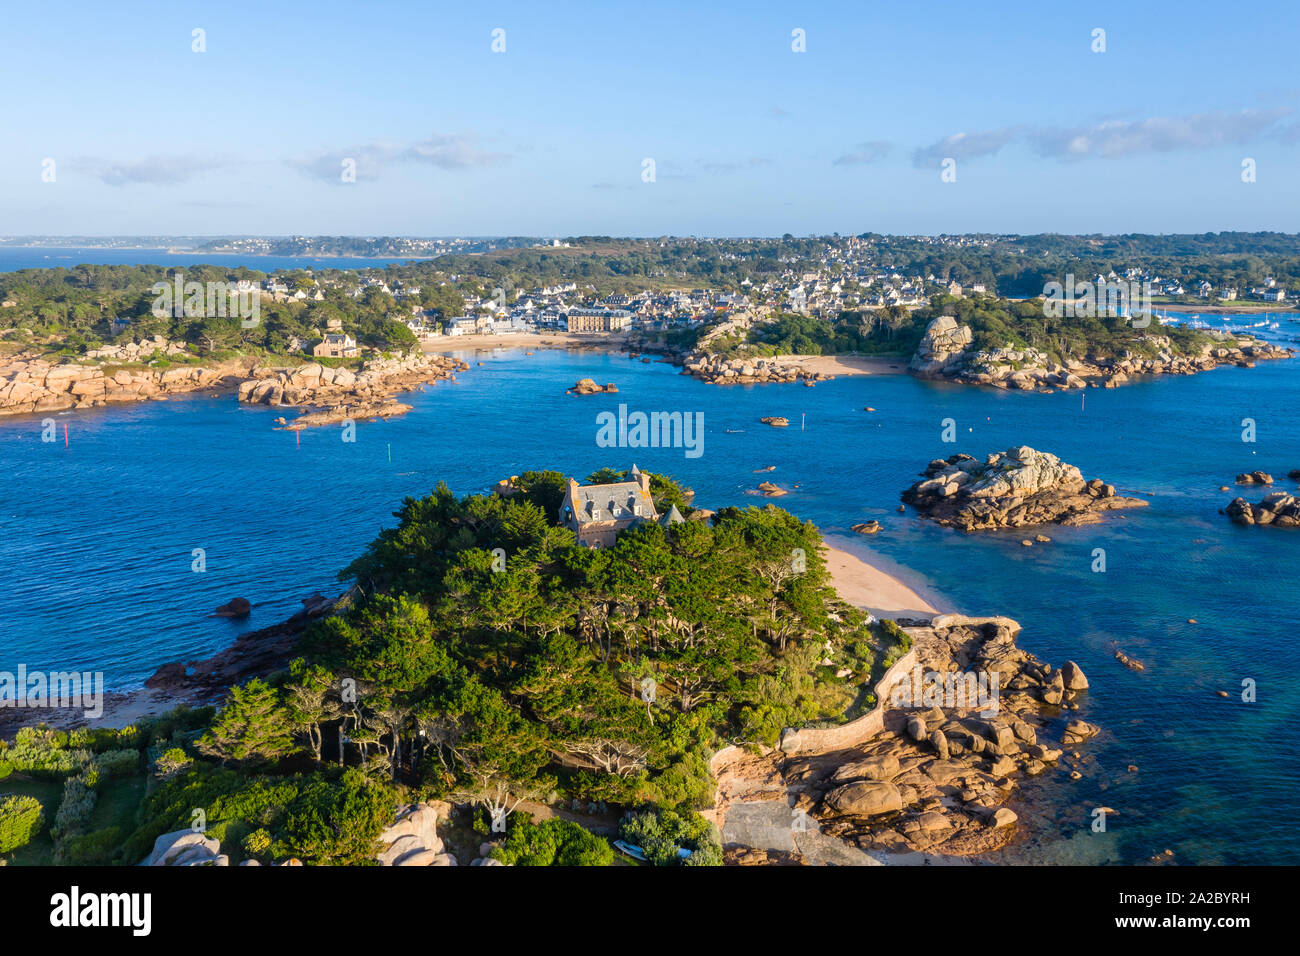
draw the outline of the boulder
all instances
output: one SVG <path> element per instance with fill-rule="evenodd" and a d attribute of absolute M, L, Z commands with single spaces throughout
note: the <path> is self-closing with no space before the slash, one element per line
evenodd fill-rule
<path fill-rule="evenodd" d="M 1018 819 L 1017 815 L 1008 808 L 1003 807 L 997 809 L 989 818 L 988 822 L 990 827 L 995 829 L 1011 825 Z"/>
<path fill-rule="evenodd" d="M 443 855 L 441 852 L 428 849 L 421 849 L 403 856 L 394 861 L 391 865 L 400 867 L 411 866 L 427 866 L 450 865 L 438 862 Z"/>
<path fill-rule="evenodd" d="M 843 765 L 836 772 L 832 778 L 834 782 L 839 783 L 857 780 L 886 781 L 898 775 L 900 768 L 899 759 L 893 754 L 888 753 Z"/>
<path fill-rule="evenodd" d="M 1099 732 L 1099 728 L 1083 720 L 1073 719 L 1068 722 L 1064 731 L 1062 741 L 1064 745 L 1071 746 L 1087 740 Z"/>
<path fill-rule="evenodd" d="M 400 810 L 394 823 L 381 833 L 379 838 L 382 843 L 391 843 L 406 835 L 415 837 L 421 846 L 441 852 L 442 842 L 437 833 L 438 812 L 436 808 L 427 803 L 410 805 Z"/>
<path fill-rule="evenodd" d="M 1274 481 L 1273 476 L 1267 473 L 1260 471 L 1236 475 L 1236 483 L 1243 484 L 1256 484 L 1271 485 Z"/>
<path fill-rule="evenodd" d="M 847 784 L 831 791 L 825 799 L 826 803 L 832 810 L 845 815 L 868 816 L 879 815 L 901 811 L 903 805 L 899 788 L 892 783 L 876 781 L 862 781 Z"/>
<path fill-rule="evenodd" d="M 215 861 L 221 847 L 217 840 L 207 837 L 204 833 L 186 829 L 163 834 L 156 839 L 151 853 L 144 864 L 150 866 L 162 866 L 171 865 L 174 860 L 183 854 L 192 855 L 196 847 L 204 856 Z"/>
<path fill-rule="evenodd" d="M 1078 664 L 1071 660 L 1066 663 L 1060 672 L 1063 678 L 1065 689 L 1074 692 L 1088 689 L 1089 685 L 1087 678 Z"/>
<path fill-rule="evenodd" d="M 913 715 L 908 719 L 906 727 L 908 735 L 913 740 L 919 742 L 927 740 L 928 736 L 925 719 L 919 715 Z"/>
<path fill-rule="evenodd" d="M 395 865 L 405 857 L 418 853 L 424 852 L 426 848 L 421 842 L 419 838 L 411 834 L 403 834 L 394 839 L 392 843 L 376 857 L 380 865 L 385 866 Z"/>
<path fill-rule="evenodd" d="M 251 610 L 251 603 L 246 599 L 241 597 L 237 597 L 215 609 L 213 616 L 232 618 L 240 618 L 248 616 Z"/>
<path fill-rule="evenodd" d="M 948 741 L 946 736 L 942 730 L 936 729 L 930 733 L 930 742 L 935 748 L 937 754 L 940 760 L 948 761 L 950 755 L 950 751 Z"/>

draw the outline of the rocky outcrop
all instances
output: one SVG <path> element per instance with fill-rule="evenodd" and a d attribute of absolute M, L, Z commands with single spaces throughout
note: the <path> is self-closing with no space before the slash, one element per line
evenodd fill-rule
<path fill-rule="evenodd" d="M 352 404 L 344 403 L 321 411 L 309 412 L 300 415 L 283 427 L 287 430 L 295 430 L 339 424 L 348 421 L 383 419 L 400 416 L 411 410 L 413 406 L 395 401 L 382 401 L 380 402 L 359 402 Z"/>
<path fill-rule="evenodd" d="M 593 379 L 585 378 L 578 381 L 574 386 L 567 390 L 566 394 L 587 395 L 609 393 L 618 393 L 618 388 L 612 382 L 603 386 L 597 384 Z"/>
<path fill-rule="evenodd" d="M 787 418 L 780 416 L 769 416 L 760 418 L 761 423 L 774 427 L 789 427 L 789 421 Z"/>
<path fill-rule="evenodd" d="M 163 398 L 198 391 L 235 389 L 239 402 L 272 405 L 315 405 L 328 408 L 342 404 L 383 402 L 398 392 L 412 389 L 423 383 L 448 378 L 469 366 L 452 358 L 419 353 L 367 362 L 358 373 L 313 362 L 295 366 L 248 369 L 245 363 L 237 360 L 210 365 L 177 364 L 156 368 L 144 363 L 159 353 L 170 362 L 183 355 L 195 360 L 181 345 L 158 339 L 132 346 L 116 346 L 87 353 L 95 361 L 54 363 L 28 355 L 0 366 L 0 415 L 44 412 Z"/>
<path fill-rule="evenodd" d="M 448 357 L 415 352 L 403 357 L 373 360 L 364 364 L 359 371 L 310 363 L 290 368 L 268 368 L 256 370 L 253 376 L 238 386 L 238 401 L 249 404 L 307 406 L 307 412 L 287 424 L 292 429 L 336 424 L 346 419 L 380 418 L 403 414 L 412 407 L 392 400 L 393 396 L 429 382 L 453 378 L 455 373 L 469 368 L 465 362 Z"/>
<path fill-rule="evenodd" d="M 1168 336 L 1152 332 L 1135 337 L 1134 347 L 1116 355 L 1089 354 L 1064 359 L 1061 363 L 1036 348 L 1011 346 L 987 350 L 972 350 L 972 330 L 949 316 L 940 316 L 931 321 L 908 366 L 921 377 L 941 377 L 964 383 L 1022 390 L 1116 387 L 1129 382 L 1135 375 L 1190 374 L 1228 364 L 1249 367 L 1259 360 L 1291 358 L 1295 351 L 1266 343 L 1253 337 L 1218 331 L 1204 331 L 1205 339 L 1196 354 L 1181 354 Z"/>
<path fill-rule="evenodd" d="M 1236 476 L 1235 482 L 1239 484 L 1247 484 L 1270 485 L 1274 484 L 1274 479 L 1272 475 L 1262 471 L 1255 471 L 1253 472 L 1240 474 Z"/>
<path fill-rule="evenodd" d="M 959 324 L 951 316 L 939 316 L 930 322 L 912 358 L 908 368 L 922 376 L 940 376 L 960 366 L 965 359 L 967 350 L 973 339 L 971 328 Z"/>
<path fill-rule="evenodd" d="M 302 600 L 303 609 L 284 621 L 270 627 L 241 634 L 232 645 L 206 659 L 174 661 L 162 664 L 144 683 L 147 690 L 166 694 L 173 702 L 194 705 L 215 701 L 223 697 L 231 686 L 243 683 L 253 676 L 262 676 L 285 667 L 294 655 L 304 630 L 314 620 L 350 605 L 361 592 L 355 586 L 335 600 L 316 594 Z"/>
<path fill-rule="evenodd" d="M 124 368 L 106 364 L 52 363 L 42 359 L 29 358 L 12 361 L 0 367 L 0 415 L 32 413 L 84 408 L 154 399 L 201 390 L 226 387 L 238 379 L 239 366 L 228 364 L 211 367 L 184 365 L 165 368 L 135 367 Z"/>
<path fill-rule="evenodd" d="M 1268 525 L 1279 527 L 1300 527 L 1300 499 L 1286 492 L 1275 492 L 1265 496 L 1258 504 L 1253 504 L 1240 497 L 1234 499 L 1225 509 L 1225 513 L 1236 523 L 1247 526 Z"/>
<path fill-rule="evenodd" d="M 88 350 L 84 355 L 88 359 L 119 363 L 130 363 L 145 362 L 157 356 L 171 357 L 186 354 L 188 349 L 184 342 L 172 342 L 161 336 L 156 335 L 151 338 Z"/>
<path fill-rule="evenodd" d="M 237 597 L 219 607 L 214 611 L 213 616 L 229 618 L 240 618 L 248 616 L 251 611 L 251 604 L 246 598 Z"/>
<path fill-rule="evenodd" d="M 162 866 L 229 866 L 229 857 L 220 853 L 220 844 L 218 840 L 208 837 L 203 833 L 187 829 L 160 835 L 156 840 L 151 855 L 140 864 L 153 867 Z"/>
<path fill-rule="evenodd" d="M 878 521 L 874 520 L 852 525 L 851 530 L 859 534 L 874 535 L 880 531 L 881 527 Z"/>
<path fill-rule="evenodd" d="M 836 788 L 826 795 L 825 804 L 828 809 L 838 813 L 859 816 L 872 816 L 898 812 L 903 808 L 902 797 L 897 786 L 891 783 L 876 781 L 859 781 Z"/>
<path fill-rule="evenodd" d="M 1006 844 L 1020 821 L 1010 803 L 1020 779 L 1046 773 L 1078 774 L 1094 765 L 1089 758 L 1065 753 L 1064 742 L 1075 748 L 1099 732 L 1097 727 L 1077 718 L 1087 681 L 1077 663 L 1057 670 L 1015 645 L 1020 626 L 1011 619 L 941 615 L 924 624 L 906 628 L 914 643 L 902 679 L 876 687 L 884 715 L 876 731 L 851 743 L 832 736 L 827 747 L 809 747 L 822 730 L 787 730 L 779 751 L 767 755 L 719 754 L 713 765 L 718 775 L 718 812 L 724 824 L 736 803 L 770 800 L 799 809 L 816 818 L 818 832 L 870 852 L 919 851 L 961 856 L 983 853 Z M 970 693 L 970 678 L 984 677 L 987 694 Z"/>
<path fill-rule="evenodd" d="M 458 866 L 455 856 L 445 851 L 443 842 L 437 833 L 438 815 L 447 816 L 450 808 L 447 804 L 424 803 L 406 806 L 400 810 L 394 823 L 380 834 L 379 841 L 385 847 L 376 856 L 377 863 L 384 866 Z"/>
<path fill-rule="evenodd" d="M 804 369 L 797 365 L 783 364 L 779 360 L 766 358 L 749 358 L 728 359 L 722 356 L 701 352 L 692 352 L 683 359 L 683 373 L 712 384 L 758 384 L 803 382 L 809 384 L 832 379 L 832 376 Z"/>
<path fill-rule="evenodd" d="M 989 530 L 1046 524 L 1079 525 L 1097 522 L 1102 511 L 1147 506 L 1144 500 L 1119 496 L 1114 487 L 1099 480 L 1085 481 L 1078 468 L 1060 461 L 1056 456 L 1023 445 L 990 456 L 982 462 L 963 453 L 929 463 L 922 480 L 903 492 L 901 500 L 915 506 L 922 514 L 945 526 L 957 527 L 964 531 Z"/>

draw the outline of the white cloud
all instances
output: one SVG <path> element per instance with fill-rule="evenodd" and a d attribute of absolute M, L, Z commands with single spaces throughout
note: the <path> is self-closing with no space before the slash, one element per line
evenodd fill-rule
<path fill-rule="evenodd" d="M 913 162 L 919 168 L 935 166 L 944 158 L 969 159 L 995 154 L 1005 146 L 1018 142 L 1026 144 L 1042 157 L 1063 160 L 1095 158 L 1110 159 L 1150 153 L 1204 149 L 1243 144 L 1265 138 L 1287 141 L 1297 137 L 1295 124 L 1279 125 L 1281 119 L 1294 113 L 1290 108 L 1209 112 L 1171 117 L 1153 117 L 1136 120 L 1115 119 L 1069 127 L 1045 126 L 1014 126 L 974 133 L 959 133 L 914 151 Z"/>
<path fill-rule="evenodd" d="M 448 170 L 472 168 L 491 165 L 508 160 L 510 155 L 480 149 L 476 144 L 476 138 L 469 134 L 435 134 L 425 140 L 407 143 L 379 140 L 345 149 L 321 151 L 300 155 L 289 160 L 289 165 L 309 176 L 332 182 L 340 182 L 344 162 L 351 159 L 355 164 L 357 181 L 376 180 L 386 166 L 395 163 L 407 163 L 432 166 Z"/>
<path fill-rule="evenodd" d="M 892 148 L 890 143 L 883 141 L 868 141 L 857 144 L 852 151 L 837 158 L 833 161 L 833 165 L 864 165 L 873 163 L 887 155 Z"/>

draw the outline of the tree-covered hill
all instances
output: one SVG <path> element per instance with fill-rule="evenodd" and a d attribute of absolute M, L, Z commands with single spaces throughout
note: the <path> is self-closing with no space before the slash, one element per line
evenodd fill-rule
<path fill-rule="evenodd" d="M 720 850 L 698 810 L 714 802 L 710 757 L 727 744 L 773 744 L 785 727 L 836 724 L 858 716 L 875 702 L 868 691 L 911 642 L 894 622 L 874 622 L 839 600 L 829 583 L 817 528 L 772 505 L 693 513 L 690 492 L 667 476 L 651 475 L 652 494 L 661 510 L 675 504 L 692 517 L 668 526 L 648 522 L 625 530 L 608 550 L 588 550 L 556 522 L 567 476 L 535 470 L 512 478 L 499 493 L 456 496 L 443 484 L 428 496 L 404 501 L 396 526 L 382 532 L 340 577 L 356 584 L 340 611 L 307 627 L 289 666 L 231 689 L 220 707 L 178 711 L 123 731 L 22 730 L 12 746 L 0 742 L 0 771 L 44 798 L 62 780 L 64 799 L 43 808 L 51 836 L 37 839 L 39 814 L 23 804 L 10 812 L 31 862 L 139 863 L 161 835 L 200 826 L 232 862 L 374 863 L 380 834 L 401 804 L 436 798 L 475 808 L 475 829 L 494 814 L 511 820 L 493 855 L 523 865 L 610 862 L 608 846 L 570 822 L 531 823 L 508 815 L 527 800 L 627 810 L 621 831 L 660 864 L 681 864 L 678 847 L 692 848 L 691 865 L 720 862 Z M 601 468 L 588 482 L 621 480 L 623 471 Z M 487 829 L 463 835 L 476 848 Z"/>

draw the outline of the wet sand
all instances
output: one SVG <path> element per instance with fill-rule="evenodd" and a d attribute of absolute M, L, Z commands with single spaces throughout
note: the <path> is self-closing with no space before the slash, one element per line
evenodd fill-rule
<path fill-rule="evenodd" d="M 834 588 L 847 603 L 870 612 L 877 617 L 929 618 L 939 613 L 938 609 L 913 589 L 895 577 L 827 541 L 824 556 Z"/>

